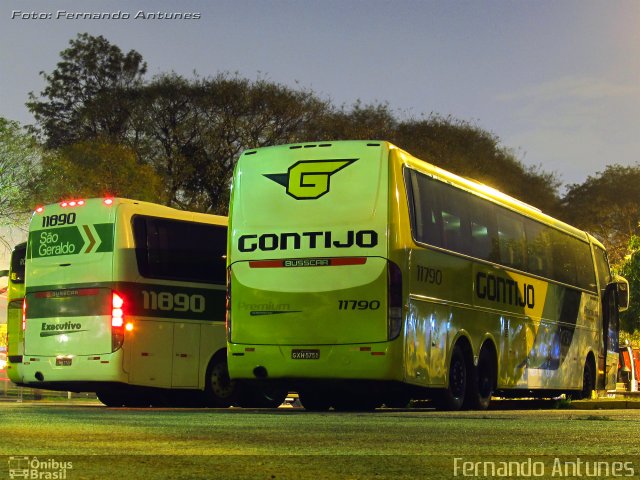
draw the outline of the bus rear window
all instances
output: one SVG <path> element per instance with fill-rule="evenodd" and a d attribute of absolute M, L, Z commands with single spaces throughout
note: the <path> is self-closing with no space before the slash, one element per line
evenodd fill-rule
<path fill-rule="evenodd" d="M 133 219 L 133 226 L 136 249 L 136 257 L 139 271 L 142 276 L 149 278 L 167 279 L 190 282 L 209 283 L 224 285 L 226 281 L 226 240 L 227 228 L 223 226 L 136 215 Z"/>
<path fill-rule="evenodd" d="M 11 276 L 10 280 L 14 283 L 24 283 L 25 268 L 26 242 L 15 247 L 11 257 Z"/>

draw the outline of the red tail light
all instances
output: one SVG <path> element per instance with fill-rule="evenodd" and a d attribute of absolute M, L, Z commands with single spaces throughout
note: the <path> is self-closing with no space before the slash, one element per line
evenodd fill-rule
<path fill-rule="evenodd" d="M 398 265 L 388 260 L 388 339 L 391 340 L 397 338 L 401 331 L 402 327 L 402 273 Z"/>
<path fill-rule="evenodd" d="M 26 329 L 26 319 L 27 305 L 26 298 L 23 298 L 22 307 L 22 330 L 25 331 Z"/>
<path fill-rule="evenodd" d="M 226 286 L 227 284 L 226 295 L 226 316 L 225 318 L 226 322 L 227 341 L 231 342 L 231 267 L 227 267 L 227 279 Z"/>
<path fill-rule="evenodd" d="M 124 298 L 117 293 L 113 291 L 112 296 L 111 327 L 112 331 L 112 352 L 118 350 L 122 345 L 124 341 L 124 311 L 125 303 Z"/>

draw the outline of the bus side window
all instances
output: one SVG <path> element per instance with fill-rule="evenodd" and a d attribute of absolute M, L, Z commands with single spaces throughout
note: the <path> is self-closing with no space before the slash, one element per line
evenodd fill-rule
<path fill-rule="evenodd" d="M 553 278 L 549 262 L 551 255 L 551 249 L 549 231 L 542 225 L 528 219 L 525 224 L 525 231 L 527 239 L 527 251 L 529 270 L 531 273 L 549 278 Z"/>
<path fill-rule="evenodd" d="M 437 192 L 433 181 L 415 171 L 409 170 L 410 180 L 410 194 L 412 211 L 411 214 L 411 224 L 413 237 L 416 241 L 440 247 L 444 247 L 442 235 L 442 217 L 438 207 Z"/>
<path fill-rule="evenodd" d="M 608 284 L 611 283 L 612 279 L 606 251 L 596 246 L 595 245 L 594 250 L 596 267 L 599 286 L 600 291 L 603 296 Z"/>
<path fill-rule="evenodd" d="M 449 250 L 467 255 L 471 254 L 471 236 L 469 224 L 468 206 L 471 195 L 463 191 L 444 183 L 431 180 L 430 188 L 436 191 L 438 194 L 440 213 L 442 220 L 442 233 L 443 247 Z"/>
<path fill-rule="evenodd" d="M 526 244 L 524 226 L 522 219 L 517 217 L 506 211 L 499 211 L 497 216 L 498 226 L 498 234 L 500 250 L 500 259 L 502 264 L 523 270 L 526 268 L 525 265 Z"/>

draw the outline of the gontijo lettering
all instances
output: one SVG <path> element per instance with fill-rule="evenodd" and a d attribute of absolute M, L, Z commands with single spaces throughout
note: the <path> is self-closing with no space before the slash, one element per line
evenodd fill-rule
<path fill-rule="evenodd" d="M 535 293 L 534 286 L 530 284 L 523 284 L 521 289 L 517 281 L 511 279 L 480 272 L 476 274 L 476 282 L 475 289 L 476 293 L 479 298 L 511 305 L 530 308 L 534 308 L 535 304 Z"/>
<path fill-rule="evenodd" d="M 355 246 L 362 248 L 372 248 L 378 245 L 378 233 L 372 230 L 361 230 L 357 231 L 349 230 L 343 235 L 337 235 L 330 231 L 318 231 L 297 233 L 295 232 L 288 232 L 277 234 L 273 233 L 241 235 L 238 239 L 238 251 L 243 252 L 285 250 L 292 249 L 297 250 L 302 247 L 311 249 L 320 248 L 347 248 Z"/>

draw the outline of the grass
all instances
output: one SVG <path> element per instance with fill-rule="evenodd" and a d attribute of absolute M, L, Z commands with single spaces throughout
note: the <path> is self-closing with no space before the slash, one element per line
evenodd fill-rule
<path fill-rule="evenodd" d="M 532 456 L 552 461 L 557 456 L 602 458 L 609 455 L 621 459 L 640 450 L 640 410 L 609 410 L 606 414 L 556 410 L 468 412 L 451 413 L 422 410 L 412 411 L 381 410 L 374 413 L 312 413 L 297 409 L 257 410 L 213 410 L 111 409 L 87 405 L 0 404 L 0 455 L 12 456 L 23 455 L 74 461 L 74 470 L 66 478 L 110 478 L 116 475 L 127 478 L 250 478 L 254 479 L 391 478 L 451 478 L 454 456 L 483 461 L 488 458 L 523 461 Z M 640 460 L 637 464 L 635 472 L 640 474 Z"/>

